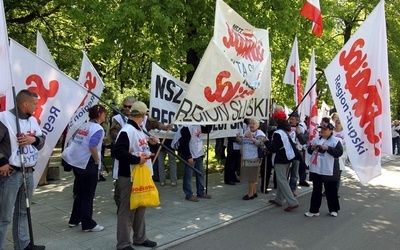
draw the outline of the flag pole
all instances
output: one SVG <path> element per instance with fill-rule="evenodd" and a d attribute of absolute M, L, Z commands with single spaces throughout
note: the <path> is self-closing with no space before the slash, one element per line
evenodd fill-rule
<path fill-rule="evenodd" d="M 157 144 L 162 147 L 166 150 L 172 154 L 182 162 L 191 168 L 197 175 L 202 176 L 203 174 L 198 170 L 191 165 L 185 160 L 180 156 L 177 154 L 167 146 L 162 143 L 158 142 Z M 84 88 L 95 97 L 100 101 L 110 108 L 114 111 L 123 116 L 125 116 L 121 111 L 116 108 L 112 105 L 108 103 L 103 99 L 94 93 L 90 90 L 81 85 L 79 86 L 82 86 Z M 146 135 L 150 137 L 151 136 L 147 131 L 143 130 L 142 130 Z"/>
<path fill-rule="evenodd" d="M 324 74 L 325 73 L 321 73 L 313 84 L 309 89 L 303 96 L 301 100 L 297 106 L 296 106 L 292 112 L 295 112 L 299 107 L 301 103 L 302 103 L 309 93 L 315 86 L 320 79 Z"/>

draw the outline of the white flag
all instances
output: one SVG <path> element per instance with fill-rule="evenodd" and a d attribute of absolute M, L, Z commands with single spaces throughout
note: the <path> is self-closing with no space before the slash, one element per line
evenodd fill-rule
<path fill-rule="evenodd" d="M 96 96 L 100 97 L 102 93 L 104 88 L 104 84 L 101 78 L 96 70 L 88 58 L 85 52 L 83 52 L 83 57 L 82 61 L 80 74 L 78 82 L 90 92 L 86 92 L 86 94 L 73 116 L 68 125 L 68 131 L 65 140 L 65 147 L 77 129 L 88 119 L 88 109 L 98 103 L 98 98 L 94 97 Z"/>
<path fill-rule="evenodd" d="M 36 186 L 48 162 L 54 148 L 65 127 L 66 127 L 74 112 L 85 96 L 86 92 L 78 83 L 18 43 L 11 39 L 10 48 L 10 58 L 15 87 L 17 93 L 24 88 L 39 94 L 39 99 L 38 106 L 34 114 L 46 139 L 44 147 L 40 152 L 38 162 L 35 167 L 34 176 L 34 184 Z"/>
<path fill-rule="evenodd" d="M 298 47 L 297 36 L 295 36 L 295 38 L 292 49 L 291 54 L 288 61 L 284 77 L 283 82 L 294 86 L 294 98 L 296 105 L 298 105 L 302 99 L 302 93 L 301 78 L 299 60 Z"/>
<path fill-rule="evenodd" d="M 9 53 L 9 44 L 8 37 L 7 28 L 4 9 L 3 0 L 0 0 L 0 74 L 1 78 L 0 91 L 0 111 L 3 111 L 11 109 L 14 106 L 12 96 L 12 82 L 10 66 Z"/>
<path fill-rule="evenodd" d="M 152 73 L 150 97 L 150 117 L 151 117 L 165 124 L 171 124 L 174 120 L 175 112 L 177 111 L 189 85 L 173 77 L 162 69 L 156 64 L 153 61 L 152 66 Z M 242 130 L 242 123 L 220 124 L 215 124 L 212 126 L 212 130 L 210 134 L 204 134 L 204 137 L 209 137 L 209 139 L 230 137 L 231 136 L 236 136 L 238 130 Z M 179 128 L 175 125 L 173 129 L 168 134 L 168 138 L 173 139 L 175 133 Z M 158 137 L 165 137 L 165 131 L 156 132 Z M 153 129 L 150 133 L 154 133 Z"/>
<path fill-rule="evenodd" d="M 312 141 L 317 135 L 318 114 L 318 110 L 317 91 L 315 83 L 316 79 L 315 66 L 315 57 L 314 50 L 313 48 L 311 59 L 310 59 L 308 75 L 305 89 L 305 93 L 309 92 L 304 98 L 303 102 L 301 103 L 299 108 L 300 118 L 303 121 L 306 115 L 308 117 L 307 124 L 307 128 L 309 135 L 309 141 Z M 309 165 L 309 157 L 306 157 L 305 160 L 306 164 Z"/>
<path fill-rule="evenodd" d="M 37 37 L 36 50 L 36 54 L 43 59 L 56 68 L 58 68 L 47 46 L 44 40 L 39 31 L 37 31 Z"/>
<path fill-rule="evenodd" d="M 239 15 L 221 0 L 217 0 L 214 35 L 192 79 L 186 94 L 178 110 L 175 123 L 184 124 L 226 124 L 241 121 L 246 117 L 259 119 L 268 118 L 270 89 L 270 57 L 268 37 L 268 31 L 255 28 L 249 24 Z"/>
<path fill-rule="evenodd" d="M 382 0 L 327 67 L 325 72 L 335 104 L 336 108 L 346 134 L 345 141 L 348 154 L 353 168 L 362 184 L 366 184 L 372 179 L 381 174 L 381 155 L 392 155 L 392 148 L 390 108 L 390 95 L 388 71 L 388 60 L 386 27 L 385 22 L 384 1 Z"/>
<path fill-rule="evenodd" d="M 331 107 L 324 102 L 326 101 L 322 101 L 321 107 L 318 111 L 318 124 L 322 119 L 324 117 L 330 117 L 330 113 Z"/>

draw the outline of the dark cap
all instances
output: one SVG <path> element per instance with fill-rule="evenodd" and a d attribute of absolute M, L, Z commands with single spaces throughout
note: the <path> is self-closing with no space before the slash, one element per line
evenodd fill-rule
<path fill-rule="evenodd" d="M 321 122 L 319 126 L 318 127 L 318 128 L 322 128 L 332 130 L 334 130 L 334 125 L 330 123 L 322 122 Z"/>
<path fill-rule="evenodd" d="M 299 114 L 295 111 L 291 113 L 290 112 L 289 117 L 291 117 L 300 118 Z"/>

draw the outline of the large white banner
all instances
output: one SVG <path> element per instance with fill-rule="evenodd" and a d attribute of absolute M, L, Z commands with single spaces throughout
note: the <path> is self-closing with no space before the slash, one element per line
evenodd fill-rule
<path fill-rule="evenodd" d="M 203 57 L 192 79 L 186 95 L 183 99 L 175 118 L 177 124 L 227 124 L 242 121 L 245 117 L 263 119 L 268 118 L 268 99 L 270 95 L 270 56 L 268 38 L 268 31 L 254 28 L 222 1 L 217 1 L 215 23 L 214 36 L 209 44 Z"/>
<path fill-rule="evenodd" d="M 151 117 L 165 124 L 170 124 L 174 122 L 175 113 L 178 108 L 189 85 L 171 76 L 156 64 L 152 62 L 152 72 L 150 98 L 150 117 Z M 212 131 L 209 136 L 210 139 L 219 138 L 223 138 L 231 136 L 234 136 L 242 131 L 242 123 L 220 124 L 216 124 L 212 125 Z M 149 133 L 154 134 L 161 138 L 165 138 L 166 131 L 155 131 L 153 130 Z M 172 139 L 178 127 L 175 125 L 173 130 L 168 133 L 167 138 Z M 206 139 L 206 134 L 202 136 Z"/>
<path fill-rule="evenodd" d="M 345 139 L 348 154 L 353 167 L 362 184 L 366 184 L 375 177 L 381 174 L 381 155 L 392 155 L 392 148 L 390 108 L 390 94 L 388 72 L 387 41 L 384 8 L 384 1 L 381 1 L 332 61 L 326 69 L 325 72 L 335 104 L 346 134 Z"/>
<path fill-rule="evenodd" d="M 68 131 L 65 140 L 65 147 L 72 136 L 76 131 L 88 118 L 88 109 L 98 103 L 98 98 L 94 97 L 96 96 L 100 97 L 102 93 L 104 88 L 104 84 L 101 78 L 96 70 L 90 61 L 85 52 L 83 52 L 83 57 L 81 66 L 80 75 L 78 81 L 87 91 L 85 96 L 71 119 L 68 124 Z"/>
<path fill-rule="evenodd" d="M 0 74 L 1 78 L 0 89 L 0 111 L 4 111 L 10 109 L 14 106 L 13 102 L 12 93 L 12 82 L 10 66 L 9 55 L 9 43 L 8 38 L 7 27 L 5 17 L 4 7 L 3 0 L 0 0 Z"/>
<path fill-rule="evenodd" d="M 34 172 L 34 182 L 36 186 L 40 178 L 54 148 L 62 132 L 78 106 L 80 104 L 86 93 L 85 89 L 80 86 L 77 82 L 49 64 L 45 61 L 15 41 L 11 40 L 10 47 L 10 58 L 13 77 L 17 94 L 21 89 L 27 89 L 36 93 L 39 95 L 39 103 L 34 115 L 37 119 L 43 133 L 46 137 L 46 142 L 44 147 L 40 152 L 39 159 Z"/>

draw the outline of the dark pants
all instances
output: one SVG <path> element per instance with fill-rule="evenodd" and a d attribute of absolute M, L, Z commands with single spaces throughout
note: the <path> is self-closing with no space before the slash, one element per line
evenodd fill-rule
<path fill-rule="evenodd" d="M 322 186 L 324 186 L 329 212 L 337 212 L 340 210 L 340 206 L 339 202 L 337 184 L 338 186 L 338 181 L 323 182 L 321 176 L 317 174 L 312 173 L 313 189 L 311 199 L 309 212 L 314 213 L 319 213 L 319 211 L 322 201 Z"/>
<path fill-rule="evenodd" d="M 396 154 L 396 146 L 397 148 L 397 154 L 400 154 L 400 137 L 398 136 L 399 137 L 392 138 L 392 144 L 393 154 Z"/>
<path fill-rule="evenodd" d="M 227 157 L 226 157 L 224 173 L 224 181 L 225 183 L 230 182 L 234 182 L 238 180 L 236 175 L 235 172 L 240 166 L 241 157 L 240 150 L 231 150 L 227 152 Z"/>
<path fill-rule="evenodd" d="M 98 181 L 98 165 L 93 163 L 89 163 L 85 170 L 76 168 L 73 168 L 73 170 L 75 177 L 74 187 L 76 196 L 74 200 L 73 205 L 71 216 L 69 222 L 71 224 L 75 224 L 82 223 L 82 230 L 86 230 L 94 228 L 98 224 L 92 219 L 93 211 L 93 202 Z"/>
<path fill-rule="evenodd" d="M 300 161 L 299 168 L 299 183 L 303 183 L 306 182 L 307 177 L 307 173 L 306 172 L 307 166 L 304 161 Z"/>
<path fill-rule="evenodd" d="M 272 154 L 268 154 L 267 156 L 263 158 L 260 169 L 261 179 L 261 191 L 262 193 L 266 193 L 270 180 L 272 173 L 273 166 L 272 163 Z M 277 185 L 276 181 L 275 172 L 274 174 L 273 180 L 274 184 L 274 188 L 276 189 Z M 265 186 L 264 188 L 264 184 L 265 182 Z"/>

